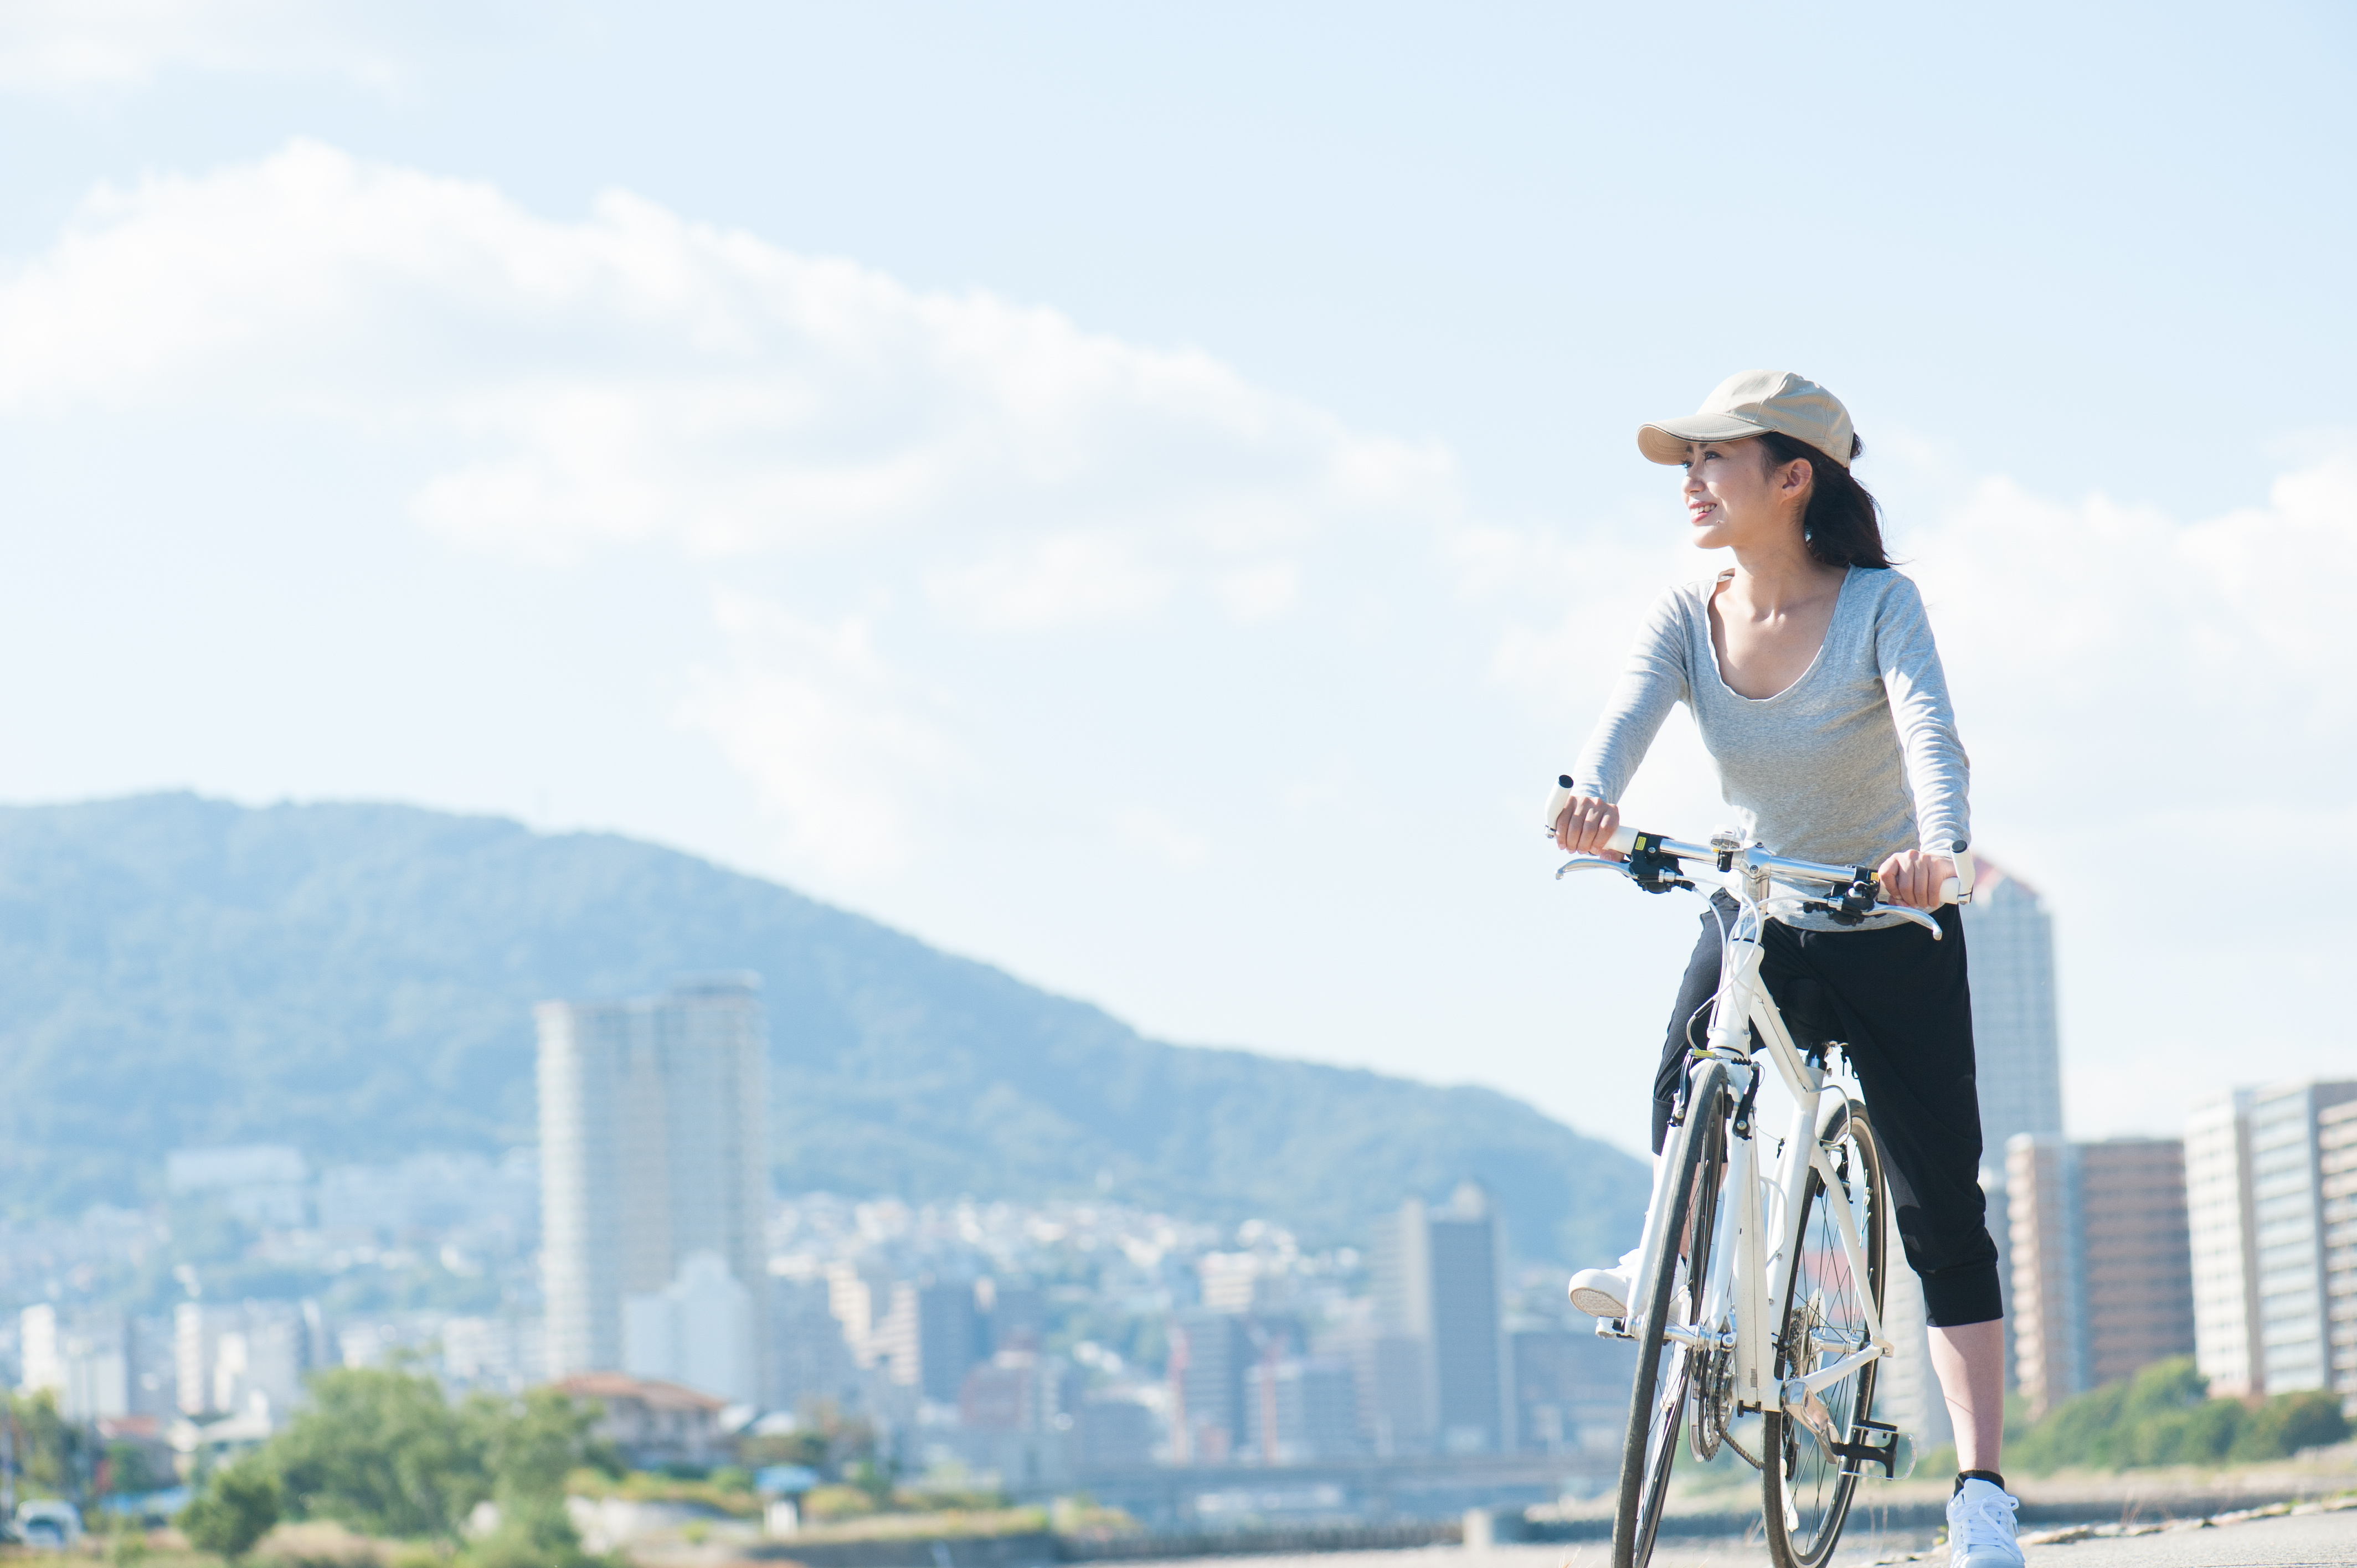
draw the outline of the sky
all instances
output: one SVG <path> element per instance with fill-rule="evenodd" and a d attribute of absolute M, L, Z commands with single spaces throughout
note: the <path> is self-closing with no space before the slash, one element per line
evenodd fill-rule
<path fill-rule="evenodd" d="M 1108 1009 L 1151 1035 L 1497 1087 L 1626 1148 L 1641 1143 L 1652 1064 L 1697 909 L 1594 877 L 1558 885 L 1538 819 L 1654 596 L 1719 564 L 1682 543 L 1676 474 L 1639 458 L 1632 433 L 1755 365 L 1800 371 L 1848 402 L 1895 552 L 1925 591 L 1972 758 L 1975 847 L 2045 894 L 2057 927 L 2067 1120 L 2079 1136 L 2175 1132 L 2191 1098 L 2231 1085 L 2357 1069 L 2357 1037 L 2330 1006 L 2356 928 L 2335 862 L 2357 838 L 2357 703 L 2338 648 L 2357 527 L 2357 306 L 2346 283 L 2357 238 L 2357 21 L 2344 6 L 1643 8 L 1591 6 L 301 4 L 272 0 L 12 0 L 0 22 L 0 800 L 35 803 L 181 787 L 242 801 L 389 800 L 649 838 L 761 875 Z M 1726 819 L 1705 754 L 1679 717 L 1624 802 L 1631 821 L 1698 838 Z"/>

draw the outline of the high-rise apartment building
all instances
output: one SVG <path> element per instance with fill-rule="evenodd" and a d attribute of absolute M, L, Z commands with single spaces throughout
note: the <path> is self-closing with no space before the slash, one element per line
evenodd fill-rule
<path fill-rule="evenodd" d="M 1173 1315 L 1170 1323 L 1171 1348 L 1169 1365 L 1173 1410 L 1175 1456 L 1182 1463 L 1222 1463 L 1240 1451 L 1244 1439 L 1243 1370 L 1256 1355 L 1245 1320 L 1233 1314 L 1193 1308 Z"/>
<path fill-rule="evenodd" d="M 755 978 L 741 976 L 681 984 L 659 998 L 602 1003 L 548 1002 L 536 1008 L 546 1339 L 551 1376 L 622 1369 L 624 1298 L 659 1294 L 673 1284 L 691 1255 L 712 1253 L 748 1293 L 750 1343 L 742 1357 L 758 1369 L 768 1348 L 762 1328 L 768 1305 L 763 1226 L 767 1195 L 765 1026 Z"/>
<path fill-rule="evenodd" d="M 304 1378 L 326 1359 L 326 1332 L 317 1304 L 263 1301 L 226 1304 L 190 1301 L 178 1304 L 173 1318 L 175 1393 L 178 1410 L 188 1415 L 265 1413 L 279 1421 L 304 1398 Z"/>
<path fill-rule="evenodd" d="M 830 1400 L 847 1404 L 857 1382 L 857 1370 L 842 1326 L 830 1309 L 830 1290 L 825 1278 L 770 1277 L 769 1391 L 762 1402 L 772 1409 L 792 1412 L 807 1401 Z"/>
<path fill-rule="evenodd" d="M 1379 1313 L 1385 1326 L 1423 1341 L 1429 1397 L 1426 1402 L 1437 1447 L 1447 1453 L 1507 1452 L 1515 1444 L 1510 1342 L 1503 1329 L 1505 1247 L 1502 1218 L 1489 1194 L 1477 1183 L 1466 1182 L 1438 1208 L 1411 1198 L 1378 1234 L 1374 1256 Z"/>
<path fill-rule="evenodd" d="M 2357 1404 L 2357 1099 L 2328 1106 L 2319 1115 L 2319 1185 L 2323 1208 L 2325 1291 L 2331 1388 L 2344 1396 L 2344 1405 Z"/>
<path fill-rule="evenodd" d="M 967 1370 L 987 1358 L 986 1326 L 977 1308 L 975 1285 L 970 1281 L 939 1281 L 929 1278 L 894 1284 L 888 1310 L 872 1336 L 877 1358 L 885 1363 L 893 1383 L 917 1390 L 922 1399 L 943 1404 L 957 1403 Z"/>
<path fill-rule="evenodd" d="M 2128 1378 L 2146 1364 L 2194 1349 L 2193 1303 L 2182 1146 L 2178 1141 L 2132 1138 L 2084 1144 L 2019 1133 L 2007 1149 L 2014 1266 L 2017 1377 L 2035 1415 L 2081 1391 Z"/>
<path fill-rule="evenodd" d="M 2323 1112 L 2357 1098 L 2357 1081 L 2309 1081 L 2260 1089 L 2252 1095 L 2249 1117 L 2262 1387 L 2269 1394 L 2330 1387 L 2321 1133 Z"/>
<path fill-rule="evenodd" d="M 59 1413 L 71 1422 L 89 1422 L 128 1414 L 132 1409 L 133 1369 L 131 1320 L 118 1310 L 90 1310 L 70 1319 L 54 1305 L 44 1302 L 23 1309 L 19 1316 L 20 1387 L 27 1392 L 49 1391 L 56 1399 Z"/>
<path fill-rule="evenodd" d="M 2260 1348 L 2256 1238 L 2250 1135 L 2251 1090 L 2234 1090 L 2206 1098 L 2195 1104 L 2188 1118 L 2185 1143 L 2186 1175 L 2194 1300 L 2196 1362 L 2213 1396 L 2242 1397 L 2264 1392 L 2263 1357 Z"/>
<path fill-rule="evenodd" d="M 1979 861 L 1973 900 L 1962 910 L 1971 961 L 1972 1006 L 1979 1105 L 1986 1162 L 2001 1167 L 2011 1139 L 2020 1133 L 2056 1135 L 2063 1131 L 2051 917 L 2042 897 L 2029 885 L 1988 860 Z"/>
<path fill-rule="evenodd" d="M 1361 1450 L 1382 1457 L 1427 1453 L 1434 1446 L 1428 1346 L 1425 1340 L 1378 1319 L 1351 1323 L 1326 1336 L 1320 1348 L 1347 1359 L 1351 1364 Z"/>
<path fill-rule="evenodd" d="M 1359 1452 L 1356 1397 L 1351 1362 L 1342 1357 L 1287 1357 L 1260 1359 L 1246 1369 L 1243 1396 L 1245 1448 L 1258 1463 L 1310 1463 L 1347 1458 Z"/>
<path fill-rule="evenodd" d="M 2001 1287 L 2007 1303 L 2013 1301 L 2006 1151 L 2012 1137 L 2023 1133 L 2059 1136 L 2063 1133 L 2051 916 L 2036 889 L 1990 860 L 1980 860 L 1973 899 L 1962 911 L 1971 960 L 1971 987 L 1978 1097 L 1984 1144 L 1983 1185 L 1988 1202 L 1987 1224 L 1998 1250 Z M 1926 1434 L 1945 1429 L 1945 1408 L 1933 1385 L 1925 1383 L 1921 1403 Z M 2014 1317 L 2008 1309 L 2005 1326 L 2009 1378 L 2014 1357 Z"/>

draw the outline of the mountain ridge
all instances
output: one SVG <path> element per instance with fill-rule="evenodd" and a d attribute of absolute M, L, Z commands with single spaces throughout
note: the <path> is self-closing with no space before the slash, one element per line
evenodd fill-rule
<path fill-rule="evenodd" d="M 1154 1042 L 1109 1014 L 773 883 L 617 833 L 539 833 L 504 819 L 370 802 L 242 807 L 181 792 L 0 811 L 0 1204 L 22 1210 L 138 1196 L 171 1146 L 265 1137 L 354 1160 L 425 1147 L 485 1148 L 533 1135 L 531 1004 L 546 998 L 648 994 L 683 974 L 747 969 L 761 975 L 770 1023 L 772 1166 L 780 1187 L 911 1197 L 1103 1196 L 1204 1219 L 1272 1218 L 1316 1238 L 1361 1239 L 1372 1218 L 1411 1192 L 1433 1196 L 1469 1174 L 1497 1191 L 1520 1253 L 1582 1259 L 1632 1225 L 1645 1196 L 1640 1163 L 1491 1089 L 1436 1086 L 1239 1049 Z"/>

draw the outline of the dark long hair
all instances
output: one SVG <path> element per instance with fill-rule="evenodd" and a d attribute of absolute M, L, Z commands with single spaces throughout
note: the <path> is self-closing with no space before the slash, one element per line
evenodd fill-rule
<path fill-rule="evenodd" d="M 1878 523 L 1878 503 L 1846 467 L 1807 443 L 1771 430 L 1758 436 L 1771 468 L 1797 460 L 1809 462 L 1813 478 L 1803 520 L 1804 542 L 1814 561 L 1828 566 L 1889 567 Z M 1855 435 L 1851 436 L 1852 460 L 1863 452 L 1863 444 Z"/>

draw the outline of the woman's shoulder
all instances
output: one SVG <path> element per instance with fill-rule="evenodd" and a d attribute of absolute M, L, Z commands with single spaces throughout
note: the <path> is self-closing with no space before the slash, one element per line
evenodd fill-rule
<path fill-rule="evenodd" d="M 1689 632 L 1696 626 L 1707 624 L 1707 605 L 1717 577 L 1706 577 L 1670 585 L 1658 595 L 1647 613 L 1646 625 L 1657 635 Z"/>
<path fill-rule="evenodd" d="M 1853 565 L 1844 587 L 1847 594 L 1854 595 L 1861 605 L 1870 608 L 1878 618 L 1887 614 L 1921 614 L 1923 601 L 1919 588 L 1912 579 L 1893 566 L 1872 568 Z"/>
<path fill-rule="evenodd" d="M 1716 588 L 1731 574 L 1723 572 L 1715 575 L 1673 583 L 1659 595 L 1655 602 L 1656 613 L 1674 611 L 1684 618 L 1704 613 Z"/>

